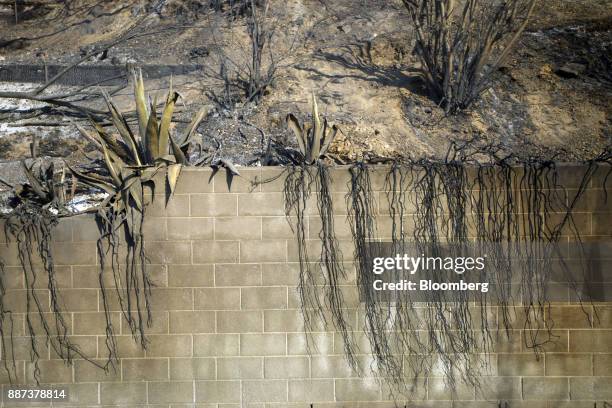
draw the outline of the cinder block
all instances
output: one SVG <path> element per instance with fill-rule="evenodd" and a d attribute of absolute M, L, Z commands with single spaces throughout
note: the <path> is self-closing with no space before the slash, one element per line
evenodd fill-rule
<path fill-rule="evenodd" d="M 593 376 L 612 376 L 612 354 L 597 354 L 593 356 Z"/>
<path fill-rule="evenodd" d="M 343 215 L 335 215 L 334 220 L 334 230 L 336 238 L 345 240 L 352 239 L 352 226 L 349 221 L 348 217 Z M 309 222 L 308 235 L 309 239 L 318 239 L 320 233 L 322 229 L 322 219 L 318 216 L 312 216 L 308 218 Z"/>
<path fill-rule="evenodd" d="M 168 240 L 210 240 L 214 238 L 214 227 L 212 218 L 201 218 L 192 217 L 188 218 L 168 218 L 167 220 Z"/>
<path fill-rule="evenodd" d="M 38 367 L 40 370 L 40 384 L 59 383 L 73 383 L 73 367 L 67 365 L 61 360 L 38 360 Z M 30 362 L 26 362 L 26 378 L 29 384 L 35 384 L 34 372 L 35 368 L 34 364 Z"/>
<path fill-rule="evenodd" d="M 14 337 L 12 340 L 12 345 L 8 345 L 7 353 L 10 353 L 12 347 L 12 353 L 14 353 L 16 361 L 21 360 L 25 360 L 30 361 L 31 355 L 31 337 Z M 49 360 L 49 349 L 46 343 L 46 336 L 43 336 L 42 333 L 36 333 L 35 340 L 36 346 L 42 360 Z"/>
<path fill-rule="evenodd" d="M 195 304 L 194 308 L 197 310 L 240 310 L 240 288 L 200 288 L 194 290 Z"/>
<path fill-rule="evenodd" d="M 148 327 L 146 320 L 147 318 L 146 313 L 142 315 L 144 322 L 146 326 L 145 331 L 147 335 L 152 334 L 169 334 L 169 329 L 168 312 L 164 311 L 152 311 L 151 315 L 152 319 L 152 324 Z M 130 335 L 132 334 L 130 326 L 126 319 L 122 315 L 121 322 L 121 334 L 126 335 Z M 138 319 L 138 315 L 136 312 L 132 312 L 132 317 L 137 323 Z"/>
<path fill-rule="evenodd" d="M 335 379 L 335 395 L 337 401 L 379 401 L 382 397 L 380 385 L 376 379 L 372 378 L 361 378 L 357 379 Z"/>
<path fill-rule="evenodd" d="M 343 217 L 349 214 L 349 210 L 352 210 L 352 201 L 347 202 L 345 193 L 331 193 L 332 206 L 332 210 L 335 217 Z M 308 203 L 309 207 L 307 207 L 307 213 L 312 217 L 320 219 L 320 210 L 318 207 L 318 196 L 316 199 L 313 195 L 312 201 Z M 374 202 L 373 215 L 376 213 L 376 209 L 375 198 L 373 198 Z"/>
<path fill-rule="evenodd" d="M 289 380 L 289 401 L 313 403 L 320 402 L 330 402 L 334 401 L 334 383 L 333 379 L 325 380 L 295 379 L 297 380 Z"/>
<path fill-rule="evenodd" d="M 17 244 L 13 242 L 8 243 L 3 243 L 0 247 L 0 256 L 3 260 L 4 264 L 7 266 L 21 266 Z M 40 264 L 40 260 L 36 261 Z M 36 260 L 36 258 L 33 259 Z"/>
<path fill-rule="evenodd" d="M 201 403 L 239 403 L 241 400 L 241 390 L 240 381 L 199 381 L 195 383 L 195 388 L 196 402 Z"/>
<path fill-rule="evenodd" d="M 194 402 L 194 383 L 191 381 L 180 382 L 182 381 L 174 381 L 170 382 L 152 382 L 148 384 L 148 403 L 158 404 L 179 403 L 190 403 Z"/>
<path fill-rule="evenodd" d="M 62 384 L 57 386 L 66 389 L 67 399 L 60 402 L 53 402 L 53 406 L 79 406 L 77 407 L 89 406 L 98 404 L 98 384 L 94 383 L 84 383 L 80 384 Z"/>
<path fill-rule="evenodd" d="M 249 241 L 240 241 L 240 262 L 243 263 L 271 262 L 283 262 L 287 260 L 287 240 L 253 240 Z"/>
<path fill-rule="evenodd" d="M 533 353 L 515 354 L 497 354 L 498 360 L 497 364 L 498 368 L 498 375 L 503 376 L 544 376 L 544 355 Z"/>
<path fill-rule="evenodd" d="M 75 217 L 71 217 L 70 221 L 72 222 L 72 239 L 74 242 L 89 241 L 97 241 L 100 236 L 100 232 L 98 228 L 95 217 L 92 215 L 79 215 Z"/>
<path fill-rule="evenodd" d="M 608 329 L 612 329 L 612 306 L 604 305 L 596 305 L 594 307 L 596 314 L 593 324 L 594 328 Z"/>
<path fill-rule="evenodd" d="M 145 249 L 146 255 L 150 262 L 154 264 L 190 264 L 192 260 L 191 255 L 191 243 L 187 241 L 147 241 L 145 244 Z"/>
<path fill-rule="evenodd" d="M 263 285 L 271 286 L 274 285 L 283 285 L 295 287 L 298 283 L 299 279 L 299 263 L 266 263 L 262 265 L 262 275 Z"/>
<path fill-rule="evenodd" d="M 170 327 L 169 325 L 170 333 L 211 333 L 215 332 L 215 312 L 193 311 L 177 311 L 175 312 L 170 312 L 169 318 Z"/>
<path fill-rule="evenodd" d="M 190 215 L 190 196 L 185 194 L 175 194 L 166 202 L 164 195 L 157 195 L 151 204 L 146 207 L 145 212 L 146 216 L 159 217 L 186 217 Z"/>
<path fill-rule="evenodd" d="M 339 261 L 348 262 L 352 262 L 354 257 L 354 244 L 352 240 L 340 240 L 336 242 L 338 248 L 337 254 Z M 319 239 L 306 240 L 306 242 L 309 262 L 321 262 L 321 257 L 322 241 Z M 299 257 L 298 246 L 296 240 L 287 240 L 287 261 L 292 262 L 299 262 Z"/>
<path fill-rule="evenodd" d="M 272 217 L 262 217 L 262 236 L 268 239 L 273 237 L 276 238 L 294 238 L 295 234 L 294 230 L 296 223 L 296 217 L 292 217 L 288 220 L 285 216 Z M 306 219 L 305 226 L 306 230 L 305 232 L 308 236 L 308 223 Z"/>
<path fill-rule="evenodd" d="M 590 376 L 592 373 L 592 354 L 560 353 L 546 353 L 546 376 Z"/>
<path fill-rule="evenodd" d="M 148 358 L 146 359 L 122 359 L 122 375 L 125 380 L 136 381 L 140 380 L 145 381 L 153 381 L 168 380 L 169 363 L 167 358 L 161 359 Z"/>
<path fill-rule="evenodd" d="M 142 233 L 145 241 L 164 241 L 168 239 L 168 235 L 167 220 L 165 217 L 156 217 L 146 216 L 142 228 Z"/>
<path fill-rule="evenodd" d="M 521 377 L 484 377 L 482 380 L 482 387 L 476 387 L 476 399 L 493 400 L 497 401 L 500 400 L 515 400 L 522 399 L 521 386 Z"/>
<path fill-rule="evenodd" d="M 20 289 L 25 289 L 24 275 L 22 267 L 13 267 L 5 266 L 4 269 L 3 282 L 5 290 Z M 0 245 L 1 248 L 4 245 Z"/>
<path fill-rule="evenodd" d="M 287 297 L 288 295 L 286 287 L 258 287 L 254 288 L 241 288 L 241 301 L 242 309 L 246 310 L 251 309 L 259 310 L 266 309 L 287 309 Z"/>
<path fill-rule="evenodd" d="M 241 334 L 240 339 L 240 355 L 245 356 L 279 356 L 287 354 L 286 334 L 273 334 L 267 333 L 265 334 Z"/>
<path fill-rule="evenodd" d="M 192 335 L 152 335 L 148 337 L 149 343 L 146 352 L 146 357 L 187 357 L 192 356 Z"/>
<path fill-rule="evenodd" d="M 11 311 L 14 313 L 25 313 L 27 309 L 26 308 L 27 292 L 24 288 L 19 290 L 10 290 L 5 293 L 3 299 L 5 305 L 11 305 Z M 40 300 L 41 304 L 41 308 L 43 312 L 50 312 L 51 310 L 49 306 L 49 292 L 45 290 L 35 290 L 36 295 Z"/>
<path fill-rule="evenodd" d="M 259 311 L 217 311 L 217 333 L 238 333 L 261 332 L 263 331 L 263 312 Z"/>
<path fill-rule="evenodd" d="M 289 355 L 326 355 L 334 353 L 334 337 L 333 333 L 287 333 L 287 349 Z"/>
<path fill-rule="evenodd" d="M 181 310 L 193 310 L 193 293 L 192 289 L 186 288 L 160 288 L 151 290 L 151 306 L 152 310 L 164 311 Z"/>
<path fill-rule="evenodd" d="M 89 288 L 96 289 L 100 288 L 100 282 L 99 278 L 100 270 L 100 266 L 73 266 L 73 288 L 85 289 Z M 150 279 L 156 285 L 166 286 L 167 276 L 166 270 L 164 265 L 147 265 L 146 269 Z M 115 282 L 115 276 L 108 264 L 103 273 L 103 281 L 106 291 L 113 292 L 116 287 Z M 116 270 L 116 279 L 121 283 L 125 281 L 125 266 L 122 262 Z M 139 266 L 136 266 L 138 273 L 140 273 Z"/>
<path fill-rule="evenodd" d="M 569 400 L 569 385 L 568 378 L 540 377 L 530 377 L 528 378 L 523 378 L 523 398 L 526 400 Z"/>
<path fill-rule="evenodd" d="M 264 310 L 264 332 L 304 332 L 304 319 L 300 310 Z"/>
<path fill-rule="evenodd" d="M 351 378 L 358 377 L 360 373 L 353 371 L 344 354 L 340 354 L 338 355 L 334 355 L 312 356 L 311 358 L 312 378 Z M 363 364 L 359 366 L 363 369 Z"/>
<path fill-rule="evenodd" d="M 612 399 L 612 377 L 579 377 L 577 378 L 570 378 L 571 396 L 571 400 L 607 400 Z"/>
<path fill-rule="evenodd" d="M 53 257 L 54 265 L 95 265 L 96 261 L 97 251 L 95 242 L 81 242 L 77 243 L 65 242 L 52 242 L 51 247 Z"/>
<path fill-rule="evenodd" d="M 346 168 L 340 168 L 336 169 L 332 172 L 330 182 L 330 191 L 335 192 L 340 192 L 345 193 L 349 191 L 352 178 L 348 165 Z"/>
<path fill-rule="evenodd" d="M 524 330 L 522 335 L 524 335 L 523 352 L 533 352 L 533 346 L 538 345 L 541 351 L 550 352 L 562 352 L 573 351 L 568 349 L 568 330 L 551 330 L 551 334 L 546 330 Z"/>
<path fill-rule="evenodd" d="M 215 264 L 215 286 L 219 287 L 230 286 L 257 286 L 261 285 L 262 280 L 261 265 L 257 264 Z"/>
<path fill-rule="evenodd" d="M 233 177 L 229 176 L 226 169 L 222 169 L 217 172 L 214 177 L 214 192 L 219 193 L 246 193 L 259 191 L 259 186 L 255 181 L 260 179 L 261 171 L 259 167 L 245 167 L 239 166 L 240 176 L 235 176 Z"/>
<path fill-rule="evenodd" d="M 305 357 L 264 357 L 264 376 L 268 379 L 281 379 L 304 378 L 310 378 L 309 358 Z"/>
<path fill-rule="evenodd" d="M 192 168 L 186 167 L 182 169 L 175 188 L 174 193 L 179 195 L 186 194 L 205 193 L 212 192 L 214 181 L 211 177 L 212 173 L 212 169 L 197 167 L 199 168 Z"/>
<path fill-rule="evenodd" d="M 143 382 L 123 382 L 121 383 L 104 383 L 100 384 L 100 403 L 108 405 L 147 404 L 147 384 Z"/>
<path fill-rule="evenodd" d="M 76 335 L 106 335 L 107 317 L 104 312 L 87 312 L 85 313 L 73 313 L 73 333 Z M 117 331 L 120 330 L 120 321 L 121 315 L 115 312 L 111 312 L 108 317 L 112 325 Z"/>
<path fill-rule="evenodd" d="M 249 380 L 242 382 L 242 388 L 243 402 L 251 403 L 252 402 L 280 402 L 287 401 L 288 387 L 287 380 L 259 380 L 257 381 Z"/>
<path fill-rule="evenodd" d="M 378 193 L 378 208 L 379 214 L 385 216 L 390 215 L 394 213 L 396 217 L 400 217 L 401 215 L 411 217 L 411 215 L 415 213 L 417 208 L 415 204 L 411 198 L 412 198 L 408 192 L 404 191 L 405 195 L 403 199 L 403 210 L 397 201 L 393 202 L 393 207 L 391 207 L 390 202 L 393 198 L 387 191 L 383 191 Z M 398 199 L 400 194 L 397 193 Z"/>
<path fill-rule="evenodd" d="M 612 352 L 612 330 L 570 330 L 569 335 L 569 352 L 599 352 L 608 353 Z"/>
<path fill-rule="evenodd" d="M 229 358 L 217 358 L 217 378 L 221 380 L 242 379 L 260 379 L 264 377 L 263 358 L 261 357 L 233 357 Z"/>
<path fill-rule="evenodd" d="M 594 186 L 594 187 L 583 192 L 583 193 L 576 201 L 572 211 L 581 212 L 593 212 L 610 213 L 611 211 L 609 202 L 606 196 L 606 191 L 600 186 Z M 570 201 L 571 201 L 576 197 L 577 189 L 566 190 Z"/>
<path fill-rule="evenodd" d="M 73 219 L 60 219 L 58 223 L 53 228 L 51 232 L 52 234 L 52 242 L 73 242 Z"/>
<path fill-rule="evenodd" d="M 88 356 L 95 358 L 97 353 L 96 342 L 96 336 L 68 336 L 68 341 L 79 349 L 83 355 Z M 58 353 L 52 348 L 50 350 L 50 359 L 61 359 Z M 75 357 L 73 353 L 74 358 Z"/>
<path fill-rule="evenodd" d="M 138 341 L 137 343 L 131 335 L 121 335 L 115 336 L 115 340 L 117 347 L 117 358 L 133 358 L 144 357 L 145 353 Z M 97 338 L 98 344 L 98 358 L 108 358 L 108 352 L 105 337 L 100 336 Z"/>
<path fill-rule="evenodd" d="M 74 372 L 75 380 L 82 383 L 93 382 L 121 382 L 121 369 L 119 366 L 117 370 L 110 369 L 106 371 L 86 360 L 74 360 Z M 108 361 L 104 359 L 96 359 L 95 362 L 103 367 Z"/>
<path fill-rule="evenodd" d="M 173 358 L 169 360 L 170 362 L 170 380 L 214 380 L 216 377 L 216 366 L 214 358 Z"/>
<path fill-rule="evenodd" d="M 283 193 L 251 193 L 249 194 L 238 194 L 238 214 L 241 216 L 281 216 L 285 214 L 284 201 Z"/>
<path fill-rule="evenodd" d="M 191 207 L 191 217 L 213 217 L 234 216 L 238 215 L 238 199 L 236 194 L 224 194 L 216 193 L 214 194 L 190 194 L 191 199 L 190 203 Z"/>
<path fill-rule="evenodd" d="M 610 215 L 610 211 L 607 212 L 596 212 L 588 215 L 592 215 L 592 228 L 593 226 L 592 234 L 599 236 L 608 236 L 612 235 L 612 223 Z"/>
<path fill-rule="evenodd" d="M 260 217 L 219 217 L 214 220 L 215 239 L 220 240 L 257 240 L 262 238 L 262 221 Z"/>
<path fill-rule="evenodd" d="M 194 357 L 234 356 L 239 355 L 239 334 L 202 334 L 202 335 L 193 335 L 194 347 Z"/>
<path fill-rule="evenodd" d="M 397 387 L 391 385 L 391 384 L 382 382 L 382 400 L 392 400 L 396 398 L 404 399 L 412 401 L 421 401 L 427 399 L 427 383 L 429 379 L 427 381 L 423 378 L 407 378 L 406 382 L 408 386 L 403 389 L 397 390 Z"/>
<path fill-rule="evenodd" d="M 193 262 L 197 264 L 216 263 L 237 263 L 239 258 L 239 245 L 237 241 L 194 241 L 192 246 L 193 248 Z"/>
<path fill-rule="evenodd" d="M 98 291 L 93 289 L 63 289 L 60 294 L 64 310 L 76 312 L 98 311 Z"/>
<path fill-rule="evenodd" d="M 183 287 L 187 288 L 198 287 L 210 287 L 214 286 L 214 269 L 213 265 L 168 265 L 168 287 Z"/>
<path fill-rule="evenodd" d="M 262 192 L 283 192 L 286 176 L 284 172 L 286 169 L 279 167 L 261 167 L 260 183 L 260 187 Z"/>
<path fill-rule="evenodd" d="M 16 384 L 26 384 L 25 373 L 25 363 L 27 362 L 23 361 L 16 361 L 15 367 L 16 371 L 13 373 L 11 373 L 11 377 L 9 377 L 9 373 L 5 370 L 0 370 L 0 385 L 6 385 L 10 386 Z M 0 228 L 3 228 L 2 224 L 0 224 Z"/>
<path fill-rule="evenodd" d="M 554 323 L 554 327 L 558 329 L 576 329 L 589 328 L 591 327 L 592 313 L 591 307 L 587 305 L 583 307 L 579 306 L 551 306 L 549 313 L 550 318 Z"/>

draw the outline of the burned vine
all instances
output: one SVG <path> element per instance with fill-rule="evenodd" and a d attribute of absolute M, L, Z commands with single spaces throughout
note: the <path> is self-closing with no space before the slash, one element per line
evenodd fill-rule
<path fill-rule="evenodd" d="M 58 356 L 69 364 L 77 357 L 84 359 L 101 368 L 101 366 L 83 353 L 80 349 L 69 337 L 69 328 L 60 305 L 59 292 L 51 247 L 53 227 L 57 224 L 58 218 L 47 210 L 26 204 L 22 204 L 5 219 L 4 233 L 7 238 L 13 237 L 17 245 L 18 256 L 22 271 L 25 285 L 26 309 L 25 314 L 26 332 L 30 339 L 30 357 L 34 367 L 33 375 L 36 382 L 40 381 L 40 370 L 38 365 L 40 357 L 40 337 L 44 338 L 44 344 L 48 345 Z M 1 301 L 2 318 L 3 322 L 1 326 L 3 356 L 11 355 L 11 364 L 6 358 L 4 365 L 10 380 L 16 379 L 12 316 Z M 46 286 L 49 292 L 51 317 L 46 311 L 45 302 L 37 292 L 40 286 L 38 282 L 41 278 L 46 280 Z M 5 316 L 9 318 L 10 325 L 9 329 L 10 351 L 7 346 L 4 327 Z M 2 293 L 4 296 L 4 286 L 2 285 Z"/>
<path fill-rule="evenodd" d="M 525 346 L 539 353 L 548 342 L 554 341 L 553 323 L 547 313 L 551 299 L 548 284 L 552 277 L 551 266 L 556 260 L 580 302 L 584 301 L 560 251 L 560 238 L 564 235 L 581 245 L 581 237 L 572 212 L 591 180 L 599 163 L 611 161 L 608 151 L 586 163 L 587 168 L 576 191 L 570 194 L 561 183 L 554 160 L 510 155 L 500 158 L 495 155 L 499 150 L 489 145 L 476 149 L 466 145 L 452 145 L 445 160 L 418 160 L 392 161 L 386 171 L 384 187 L 388 210 L 384 216 L 391 219 L 390 243 L 394 253 L 402 253 L 410 244 L 419 252 L 427 250 L 435 257 L 445 244 L 457 255 L 471 249 L 487 254 L 493 270 L 481 273 L 477 280 L 495 283 L 495 293 L 470 298 L 462 291 L 429 291 L 423 307 L 416 308 L 409 291 L 400 291 L 383 298 L 373 296 L 371 292 L 362 288 L 372 286 L 371 258 L 377 246 L 371 244 L 383 240 L 377 233 L 376 222 L 377 218 L 370 178 L 373 167 L 360 162 L 352 166 L 347 202 L 358 268 L 358 284 L 365 314 L 365 328 L 379 373 L 401 388 L 405 386 L 406 373 L 415 379 L 430 372 L 436 366 L 444 372 L 447 383 L 453 388 L 458 379 L 473 385 L 479 385 L 473 353 L 489 353 L 493 346 L 494 338 L 504 332 L 509 336 L 515 321 L 522 321 Z M 439 271 L 429 271 L 431 281 L 445 281 Z M 501 322 L 491 322 L 489 317 L 498 308 Z M 512 285 L 517 279 L 518 293 L 512 292 Z M 489 161 L 482 161 L 482 154 L 490 154 Z M 411 222 L 412 234 L 406 225 Z M 404 366 L 408 355 L 410 363 Z"/>

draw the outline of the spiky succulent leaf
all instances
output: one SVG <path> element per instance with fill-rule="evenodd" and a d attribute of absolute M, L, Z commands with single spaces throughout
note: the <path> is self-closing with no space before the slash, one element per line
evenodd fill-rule
<path fill-rule="evenodd" d="M 141 70 L 137 76 L 135 71 L 133 75 L 134 79 L 134 95 L 136 104 L 136 108 L 138 119 L 140 136 L 141 140 L 141 144 L 143 151 L 143 156 L 147 157 L 146 156 L 145 151 L 147 142 L 146 139 L 146 132 L 147 126 L 149 119 L 149 113 L 147 107 L 144 85 L 144 82 L 142 76 L 142 71 Z"/>
<path fill-rule="evenodd" d="M 189 144 L 190 140 L 195 132 L 197 128 L 202 121 L 208 114 L 208 108 L 204 107 L 198 111 L 198 112 L 193 118 L 189 125 L 186 129 L 181 140 L 176 142 L 179 146 L 183 147 Z"/>
<path fill-rule="evenodd" d="M 321 156 L 325 155 L 331 144 L 335 138 L 336 134 L 337 134 L 338 128 L 336 125 L 332 125 L 331 129 L 329 131 L 328 129 L 327 120 L 324 120 L 324 133 L 321 150 L 319 155 Z"/>
<path fill-rule="evenodd" d="M 172 136 L 168 136 L 171 144 L 172 153 L 174 156 L 177 163 L 187 165 L 188 161 L 184 153 L 179 145 L 177 144 Z"/>
<path fill-rule="evenodd" d="M 131 197 L 136 207 L 141 212 L 143 208 L 142 200 L 143 192 L 142 183 L 138 173 L 130 169 L 123 169 L 121 176 L 124 181 L 122 188 L 122 192 L 124 195 L 124 197 Z"/>
<path fill-rule="evenodd" d="M 121 136 L 124 142 L 128 147 L 133 160 L 138 165 L 142 164 L 139 156 L 138 145 L 136 140 L 125 118 L 114 103 L 113 103 L 108 94 L 103 93 L 106 102 L 112 117 L 113 124 Z"/>
<path fill-rule="evenodd" d="M 318 159 L 319 157 L 321 140 L 323 132 L 323 128 L 319 117 L 319 113 L 315 95 L 313 92 L 312 97 L 312 109 L 313 125 L 313 129 L 310 136 L 311 142 L 309 154 L 309 162 L 312 163 Z"/>
<path fill-rule="evenodd" d="M 91 176 L 83 173 L 68 165 L 67 164 L 68 169 L 82 182 L 92 187 L 101 189 L 110 195 L 114 195 L 117 191 L 116 187 L 110 183 L 100 179 L 101 178 Z"/>
<path fill-rule="evenodd" d="M 159 130 L 159 141 L 158 150 L 160 155 L 164 155 L 168 153 L 169 139 L 169 130 L 174 110 L 175 104 L 178 99 L 179 95 L 178 93 L 174 92 L 170 89 L 167 96 L 165 105 L 162 114 Z"/>
<path fill-rule="evenodd" d="M 104 145 L 107 147 L 123 160 L 130 163 L 132 157 L 127 146 L 123 142 L 119 140 L 113 135 L 106 132 L 102 126 L 95 122 L 92 123 L 96 131 L 99 138 L 100 147 Z"/>
<path fill-rule="evenodd" d="M 120 188 L 122 184 L 122 179 L 121 175 L 123 170 L 126 166 L 126 163 L 119 157 L 111 151 L 104 145 L 102 146 L 105 163 L 111 177 L 117 188 Z"/>
<path fill-rule="evenodd" d="M 43 184 L 35 177 L 31 170 L 25 163 L 22 159 L 21 164 L 25 174 L 32 189 L 41 199 L 45 200 L 48 198 L 49 194 L 47 190 Z"/>
<path fill-rule="evenodd" d="M 306 142 L 304 133 L 298 119 L 291 113 L 287 115 L 286 120 L 289 128 L 292 130 L 296 137 L 298 144 L 300 150 L 306 158 Z"/>
<path fill-rule="evenodd" d="M 171 194 L 173 193 L 180 174 L 181 168 L 182 170 L 182 165 L 180 164 L 172 164 L 167 166 L 167 179 Z"/>
<path fill-rule="evenodd" d="M 146 143 L 145 147 L 146 151 L 146 156 L 150 165 L 158 158 L 160 154 L 159 149 L 159 132 L 157 117 L 155 107 L 155 102 L 151 102 L 151 109 L 146 129 Z"/>

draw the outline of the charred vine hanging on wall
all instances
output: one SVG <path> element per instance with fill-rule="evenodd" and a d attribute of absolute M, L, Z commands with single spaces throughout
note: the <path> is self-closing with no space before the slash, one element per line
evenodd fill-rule
<path fill-rule="evenodd" d="M 19 261 L 23 274 L 25 289 L 25 321 L 26 333 L 30 340 L 30 357 L 33 364 L 33 375 L 36 382 L 40 380 L 39 360 L 41 356 L 40 347 L 47 344 L 59 357 L 70 364 L 75 357 L 84 359 L 101 368 L 101 366 L 82 352 L 78 346 L 69 339 L 69 326 L 60 305 L 59 292 L 51 247 L 53 229 L 59 220 L 47 210 L 26 204 L 22 204 L 5 219 L 4 234 L 8 239 L 13 238 L 16 242 Z M 5 367 L 11 381 L 16 378 L 12 329 L 12 319 L 2 300 L 3 321 L 7 313 L 11 323 L 9 330 L 10 351 L 7 347 L 3 322 L 2 339 L 3 356 L 11 356 L 11 363 L 5 362 Z M 51 314 L 47 312 L 48 299 L 41 298 L 38 292 L 41 287 L 40 279 L 44 281 L 49 294 Z"/>
<path fill-rule="evenodd" d="M 551 300 L 547 285 L 552 277 L 552 262 L 557 261 L 564 277 L 573 285 L 578 301 L 583 302 L 575 280 L 562 258 L 559 245 L 561 236 L 568 236 L 580 246 L 581 237 L 572 212 L 589 184 L 599 163 L 611 161 L 608 152 L 585 164 L 586 170 L 576 191 L 569 191 L 561 184 L 555 162 L 531 157 L 521 158 L 513 155 L 502 158 L 492 157 L 490 161 L 475 160 L 473 155 L 487 153 L 487 149 L 471 152 L 464 146 L 453 146 L 445 160 L 393 161 L 386 171 L 384 187 L 389 212 L 382 216 L 391 218 L 390 237 L 393 253 L 402 253 L 409 243 L 420 253 L 426 249 L 434 257 L 445 244 L 458 256 L 471 248 L 488 255 L 489 268 L 481 272 L 476 281 L 492 283 L 496 290 L 491 294 L 483 294 L 472 299 L 463 291 L 426 291 L 426 307 L 415 308 L 409 291 L 400 291 L 383 298 L 372 296 L 372 292 L 362 289 L 372 285 L 373 275 L 369 269 L 374 243 L 382 239 L 377 235 L 375 207 L 370 179 L 371 167 L 361 163 L 352 166 L 347 203 L 359 273 L 358 283 L 365 313 L 365 327 L 377 368 L 382 376 L 390 378 L 398 385 L 406 386 L 400 377 L 426 375 L 435 365 L 443 370 L 447 382 L 453 387 L 458 379 L 473 384 L 478 382 L 474 353 L 489 353 L 500 328 L 510 336 L 514 321 L 523 321 L 525 346 L 539 353 L 545 344 L 554 340 L 553 323 L 546 312 Z M 435 270 L 428 272 L 428 278 L 436 282 L 446 281 L 445 276 Z M 500 312 L 500 323 L 489 321 L 496 304 Z M 518 293 L 512 293 L 512 283 L 518 280 Z M 408 354 L 410 363 L 408 367 L 403 366 Z M 426 334 L 424 339 L 416 334 L 420 331 Z"/>

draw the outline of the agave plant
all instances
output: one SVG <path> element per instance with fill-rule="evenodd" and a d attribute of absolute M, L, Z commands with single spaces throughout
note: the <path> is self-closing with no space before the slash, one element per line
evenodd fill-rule
<path fill-rule="evenodd" d="M 183 164 L 188 164 L 187 151 L 191 139 L 196 129 L 206 114 L 206 109 L 200 110 L 180 137 L 171 136 L 170 127 L 174 110 L 179 94 L 172 90 L 172 83 L 168 92 L 163 110 L 159 118 L 156 109 L 157 101 L 147 103 L 142 73 L 134 74 L 134 94 L 138 124 L 138 136 L 132 129 L 123 115 L 108 95 L 104 95 L 117 135 L 106 132 L 101 125 L 92 120 L 95 132 L 91 134 L 83 128 L 76 125 L 82 135 L 94 143 L 103 155 L 110 179 L 93 174 L 87 174 L 71 169 L 82 181 L 89 185 L 103 189 L 112 196 L 119 191 L 126 193 L 134 202 L 137 208 L 142 209 L 142 182 L 150 181 L 152 177 L 161 167 L 166 169 L 168 185 L 172 194 Z"/>
<path fill-rule="evenodd" d="M 303 163 L 308 164 L 313 164 L 325 155 L 329 147 L 336 135 L 338 129 L 335 125 L 329 126 L 326 117 L 321 121 L 315 96 L 313 92 L 312 99 L 312 123 L 305 122 L 301 126 L 298 119 L 292 114 L 288 114 L 287 119 L 288 126 L 294 133 L 297 139 Z"/>
<path fill-rule="evenodd" d="M 25 160 L 21 160 L 21 166 L 27 181 L 13 185 L 3 182 L 12 189 L 14 196 L 14 200 L 12 200 L 12 205 L 16 206 L 23 203 L 32 203 L 43 208 L 47 208 L 55 204 L 61 205 L 66 201 L 65 180 L 65 173 L 63 168 L 60 172 L 56 172 L 53 161 L 37 159 L 27 165 Z"/>

